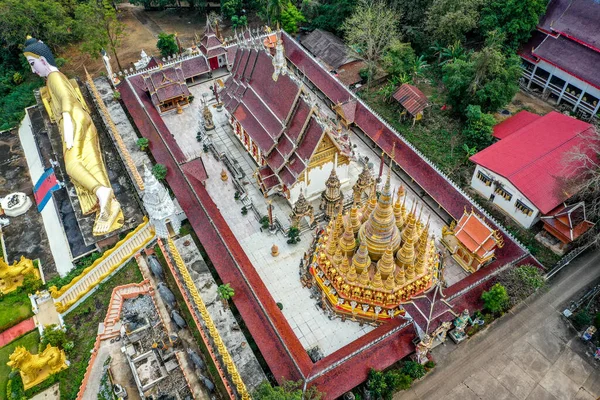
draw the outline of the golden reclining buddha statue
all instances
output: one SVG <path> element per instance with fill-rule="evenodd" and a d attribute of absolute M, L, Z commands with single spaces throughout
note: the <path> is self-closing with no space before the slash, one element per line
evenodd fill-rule
<path fill-rule="evenodd" d="M 97 236 L 104 235 L 122 227 L 124 219 L 120 204 L 116 199 L 109 180 L 103 159 L 96 128 L 87 109 L 85 102 L 68 78 L 58 70 L 52 53 L 49 47 L 41 41 L 28 37 L 23 52 L 29 63 L 34 73 L 46 79 L 46 90 L 50 111 L 58 126 L 63 142 L 63 152 L 66 171 L 76 190 L 83 214 L 88 215 L 96 212 L 93 234 Z"/>

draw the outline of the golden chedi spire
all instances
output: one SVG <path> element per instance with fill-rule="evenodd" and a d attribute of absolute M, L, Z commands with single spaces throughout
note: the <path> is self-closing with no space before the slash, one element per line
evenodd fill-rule
<path fill-rule="evenodd" d="M 336 214 L 334 227 L 336 234 L 336 238 L 340 238 L 344 231 L 344 224 L 341 211 Z"/>
<path fill-rule="evenodd" d="M 330 224 L 331 226 L 329 234 L 329 239 L 327 245 L 327 253 L 331 258 L 335 255 L 337 247 L 338 247 L 338 240 L 339 238 L 334 224 Z"/>
<path fill-rule="evenodd" d="M 388 174 L 385 185 L 380 195 L 375 208 L 364 225 L 359 229 L 359 238 L 361 242 L 366 242 L 370 257 L 372 261 L 378 261 L 381 257 L 390 243 L 394 252 L 400 247 L 400 233 L 395 223 L 392 204 L 392 196 L 390 184 L 390 172 Z"/>
<path fill-rule="evenodd" d="M 337 245 L 335 252 L 335 253 L 332 259 L 333 264 L 335 267 L 339 267 L 341 264 L 343 259 L 345 258 L 343 254 L 342 249 L 338 246 Z"/>
<path fill-rule="evenodd" d="M 404 220 L 402 211 L 402 207 L 403 203 L 401 203 L 401 198 L 404 197 L 404 202 L 405 200 L 404 194 L 404 190 L 403 186 L 400 186 L 397 192 L 397 193 L 393 208 L 394 215 L 398 229 L 401 230 L 404 224 Z"/>
<path fill-rule="evenodd" d="M 338 271 L 344 275 L 348 274 L 350 268 L 348 259 L 347 257 L 343 257 L 341 264 Z"/>
<path fill-rule="evenodd" d="M 388 276 L 393 275 L 394 268 L 395 268 L 393 251 L 390 242 L 390 244 L 386 249 L 382 257 L 377 263 L 377 270 L 381 273 L 381 277 L 383 280 L 387 280 Z"/>
<path fill-rule="evenodd" d="M 395 281 L 398 286 L 404 286 L 406 282 L 404 268 L 400 266 L 397 266 L 396 271 Z"/>
<path fill-rule="evenodd" d="M 401 248 L 396 255 L 396 259 L 399 266 L 406 269 L 409 266 L 413 264 L 415 259 L 415 242 L 417 238 L 415 230 L 416 230 L 416 225 L 415 220 L 412 214 L 409 217 L 408 224 L 404 231 L 402 235 L 403 243 Z M 408 270 L 406 270 L 407 276 L 408 278 Z"/>
<path fill-rule="evenodd" d="M 339 241 L 339 246 L 345 258 L 346 257 L 351 257 L 355 251 L 356 245 L 356 241 L 348 216 L 347 221 L 345 225 L 345 229 L 343 234 Z"/>
<path fill-rule="evenodd" d="M 373 183 L 368 201 L 362 211 L 361 221 L 362 223 L 366 222 L 375 208 L 377 203 L 376 188 L 375 183 Z"/>
<path fill-rule="evenodd" d="M 357 204 L 353 204 L 351 208 L 350 215 L 350 221 L 352 228 L 353 233 L 356 234 L 358 233 L 361 224 L 358 215 L 358 209 L 356 205 Z"/>
<path fill-rule="evenodd" d="M 368 285 L 368 284 L 370 280 L 369 276 L 369 272 L 368 268 L 365 268 L 360 275 L 358 279 L 359 283 L 365 286 Z"/>
<path fill-rule="evenodd" d="M 326 188 L 321 197 L 321 202 L 320 209 L 324 211 L 325 217 L 326 219 L 330 219 L 334 217 L 336 213 L 340 211 L 342 207 L 343 196 L 340 189 L 341 185 L 339 178 L 337 176 L 335 167 L 333 168 L 330 175 L 325 184 Z"/>
<path fill-rule="evenodd" d="M 350 263 L 349 271 L 346 277 L 348 282 L 350 283 L 354 283 L 357 279 L 358 275 L 356 270 L 354 262 L 353 261 L 351 265 Z"/>
<path fill-rule="evenodd" d="M 352 268 L 356 269 L 357 274 L 362 274 L 363 271 L 368 269 L 369 265 L 371 264 L 371 260 L 368 254 L 366 243 L 361 242 L 357 251 L 352 258 Z"/>
<path fill-rule="evenodd" d="M 376 272 L 374 275 L 373 279 L 371 283 L 371 286 L 376 289 L 382 289 L 383 287 L 383 282 L 381 274 L 378 268 Z"/>
<path fill-rule="evenodd" d="M 429 242 L 429 221 L 428 220 L 422 232 L 418 242 L 417 259 L 415 265 L 415 271 L 418 276 L 420 276 L 426 273 L 427 268 L 428 254 L 427 250 Z"/>
<path fill-rule="evenodd" d="M 388 290 L 389 291 L 393 290 L 395 288 L 394 275 L 392 274 L 390 274 L 387 278 L 384 283 L 384 289 Z"/>

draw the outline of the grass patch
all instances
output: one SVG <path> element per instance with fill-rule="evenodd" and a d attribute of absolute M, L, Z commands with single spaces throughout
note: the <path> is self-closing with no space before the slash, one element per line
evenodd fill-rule
<path fill-rule="evenodd" d="M 29 398 L 58 382 L 60 383 L 60 398 L 66 400 L 76 399 L 78 391 L 86 371 L 91 355 L 90 351 L 93 349 L 97 334 L 98 324 L 103 321 L 106 315 L 112 292 L 115 287 L 131 283 L 138 283 L 142 281 L 143 277 L 134 258 L 107 281 L 103 282 L 96 291 L 72 311 L 64 317 L 64 321 L 67 326 L 67 338 L 73 341 L 75 347 L 68 353 L 68 358 L 71 363 L 69 368 L 54 375 L 42 383 L 26 392 L 26 396 Z"/>
<path fill-rule="evenodd" d="M 0 300 L 0 332 L 4 331 L 24 320 L 25 320 L 33 316 L 33 312 L 31 308 L 31 303 L 27 294 L 23 291 L 18 290 L 1 297 Z"/>
<path fill-rule="evenodd" d="M 225 398 L 227 398 L 228 394 L 216 367 L 204 342 L 188 307 L 171 272 L 170 268 L 168 267 L 163 254 L 159 246 L 157 244 L 154 249 L 157 259 L 162 265 L 165 272 L 165 278 L 167 285 L 173 293 L 176 299 L 182 317 L 184 318 L 191 333 L 202 354 L 203 358 L 206 363 L 208 372 L 212 380 L 215 384 L 218 392 Z"/>
<path fill-rule="evenodd" d="M 464 182 L 464 171 L 468 169 L 466 160 L 467 156 L 463 146 L 465 142 L 461 134 L 462 126 L 461 122 L 451 116 L 449 112 L 440 110 L 439 105 L 434 105 L 427 109 L 423 119 L 412 126 L 412 118 L 402 123 L 399 118 L 403 108 L 396 101 L 386 102 L 378 92 L 378 87 L 359 92 L 361 98 L 374 110 L 378 113 L 406 139 L 455 181 Z"/>
<path fill-rule="evenodd" d="M 6 391 L 6 386 L 8 379 L 8 377 L 12 369 L 7 364 L 9 357 L 17 346 L 23 346 L 32 353 L 38 353 L 38 345 L 41 338 L 37 329 L 24 335 L 1 348 L 0 349 L 0 398 L 4 398 Z"/>

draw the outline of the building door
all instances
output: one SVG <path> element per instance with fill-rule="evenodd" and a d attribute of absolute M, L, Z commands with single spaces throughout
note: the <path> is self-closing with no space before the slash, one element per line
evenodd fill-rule
<path fill-rule="evenodd" d="M 211 70 L 214 70 L 219 68 L 219 62 L 217 58 L 218 57 L 214 57 L 209 59 L 209 62 Z"/>

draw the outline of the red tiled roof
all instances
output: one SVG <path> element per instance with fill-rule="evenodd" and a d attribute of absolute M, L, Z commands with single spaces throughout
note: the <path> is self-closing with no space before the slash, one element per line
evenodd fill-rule
<path fill-rule="evenodd" d="M 339 111 L 337 112 L 341 111 L 342 114 L 345 119 L 349 124 L 354 123 L 355 118 L 357 101 L 354 98 L 343 103 L 339 106 L 337 106 Z"/>
<path fill-rule="evenodd" d="M 566 168 L 566 155 L 585 143 L 585 137 L 593 129 L 592 125 L 554 111 L 535 120 L 509 136 L 472 156 L 470 160 L 506 178 L 545 215 L 572 195 L 564 191 L 562 180 L 572 178 L 573 168 Z"/>
<path fill-rule="evenodd" d="M 185 79 L 188 79 L 206 73 L 210 71 L 210 69 L 204 56 L 199 56 L 191 58 L 182 61 L 181 66 Z"/>
<path fill-rule="evenodd" d="M 236 55 L 238 49 L 238 45 L 234 45 L 227 47 L 227 60 L 229 65 L 233 65 Z"/>
<path fill-rule="evenodd" d="M 224 48 L 220 47 L 220 48 L 209 49 L 206 53 L 206 57 L 209 59 L 216 57 L 223 54 L 226 54 L 226 50 Z"/>
<path fill-rule="evenodd" d="M 310 108 L 304 101 L 300 101 L 293 115 L 292 116 L 288 125 L 287 135 L 291 140 L 296 141 L 299 137 L 307 121 L 310 112 Z"/>
<path fill-rule="evenodd" d="M 498 139 L 503 139 L 527 125 L 541 117 L 538 115 L 525 110 L 524 110 L 506 119 L 493 127 L 493 136 Z"/>
<path fill-rule="evenodd" d="M 144 82 L 146 89 L 150 94 L 153 104 L 158 105 L 170 99 L 183 96 L 186 97 L 190 95 L 190 93 L 185 82 L 185 78 L 180 64 L 151 72 L 144 76 Z"/>
<path fill-rule="evenodd" d="M 586 220 L 585 217 L 584 203 L 580 202 L 569 206 L 562 204 L 557 207 L 546 216 L 542 216 L 542 220 L 546 229 L 558 238 L 565 243 L 570 243 L 574 241 L 593 226 L 595 224 Z"/>
<path fill-rule="evenodd" d="M 202 183 L 208 178 L 208 176 L 202 160 L 200 157 L 189 162 L 182 164 L 182 168 L 184 172 L 188 179 L 195 179 Z"/>
<path fill-rule="evenodd" d="M 243 103 L 240 103 L 233 114 L 237 121 L 240 123 L 261 149 L 268 149 L 272 148 L 274 141 L 269 135 L 265 129 Z"/>
<path fill-rule="evenodd" d="M 481 257 L 496 247 L 496 241 L 493 235 L 493 230 L 480 218 L 473 212 L 469 213 L 465 212 L 455 227 L 456 237 L 459 241 L 465 245 L 469 251 Z"/>
<path fill-rule="evenodd" d="M 393 96 L 411 115 L 415 116 L 423 111 L 428 105 L 428 101 L 426 96 L 416 87 L 407 83 L 405 83 L 395 92 Z"/>

